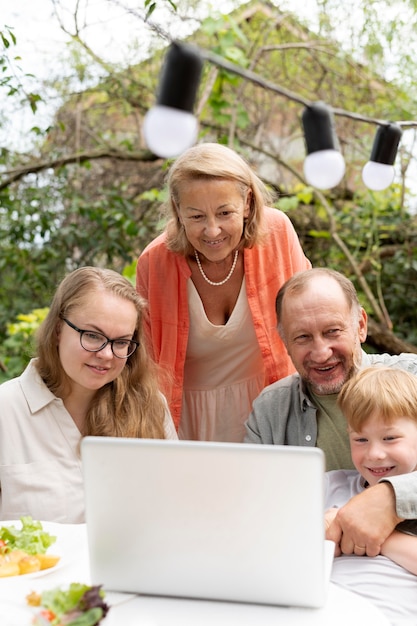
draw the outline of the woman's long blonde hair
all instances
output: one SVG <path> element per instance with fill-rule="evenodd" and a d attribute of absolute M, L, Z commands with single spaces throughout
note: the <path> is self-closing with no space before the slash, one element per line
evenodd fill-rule
<path fill-rule="evenodd" d="M 36 366 L 41 377 L 53 394 L 63 398 L 68 391 L 70 382 L 61 364 L 58 349 L 58 337 L 63 318 L 70 316 L 72 309 L 81 305 L 96 291 L 103 290 L 133 303 L 137 311 L 136 327 L 132 339 L 140 343 L 136 351 L 128 357 L 124 368 L 116 379 L 97 390 L 87 412 L 84 435 L 154 438 L 164 438 L 164 424 L 166 405 L 158 387 L 155 363 L 151 361 L 143 341 L 142 318 L 145 303 L 128 280 L 113 270 L 85 266 L 78 269 L 66 276 L 58 287 L 52 301 L 49 312 L 37 334 L 37 357 Z"/>
<path fill-rule="evenodd" d="M 249 216 L 245 221 L 241 241 L 241 246 L 250 248 L 262 241 L 265 235 L 264 215 L 264 207 L 272 202 L 272 196 L 264 184 L 244 159 L 233 150 L 223 145 L 215 143 L 203 143 L 192 147 L 179 156 L 170 168 L 167 179 L 169 198 L 165 208 L 168 221 L 165 229 L 167 237 L 166 242 L 169 249 L 185 256 L 193 255 L 193 248 L 188 241 L 183 227 L 179 219 L 178 210 L 180 199 L 181 188 L 191 181 L 200 180 L 202 185 L 202 195 L 204 195 L 204 182 L 214 180 L 225 180 L 235 182 L 244 199 L 250 192 Z"/>

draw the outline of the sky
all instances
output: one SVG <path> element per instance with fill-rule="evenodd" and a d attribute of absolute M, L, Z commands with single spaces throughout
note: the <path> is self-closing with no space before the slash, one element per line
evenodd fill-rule
<path fill-rule="evenodd" d="M 1 21 L 8 26 L 12 26 L 18 40 L 18 50 L 22 52 L 24 67 L 46 72 L 49 63 L 53 60 L 53 56 L 63 50 L 65 43 L 70 38 L 61 30 L 57 15 L 54 11 L 54 4 L 52 0 L 12 0 L 1 10 Z M 88 26 L 85 30 L 87 40 L 110 58 L 121 61 L 123 57 L 124 44 L 134 33 L 132 20 L 127 17 L 124 11 L 106 0 L 82 0 L 80 4 L 81 10 L 81 27 L 84 21 Z M 64 25 L 72 28 L 72 10 L 75 4 L 74 0 L 61 0 L 57 12 Z"/>
<path fill-rule="evenodd" d="M 61 28 L 57 17 L 54 13 L 52 0 L 12 0 L 4 4 L 0 15 L 0 28 L 11 27 L 17 40 L 17 45 L 10 48 L 11 55 L 21 57 L 14 62 L 14 70 L 28 90 L 42 92 L 44 87 L 39 87 L 39 82 L 53 75 L 59 75 L 60 68 L 65 66 L 65 59 L 68 53 L 68 42 L 70 38 Z M 105 0 L 81 0 L 80 5 L 86 9 L 82 11 L 81 26 L 84 22 L 89 25 L 83 31 L 83 35 L 90 46 L 107 61 L 122 63 L 127 58 L 129 43 L 137 34 L 134 30 L 137 26 L 137 21 L 128 18 L 125 12 Z M 24 149 L 26 144 L 27 130 L 36 125 L 42 127 L 46 124 L 60 104 L 56 102 L 56 107 L 46 107 L 41 103 L 35 116 L 27 107 L 23 110 L 14 109 L 12 115 L 12 126 L 7 126 L 0 130 L 0 140 L 3 145 L 5 140 L 14 149 Z M 66 27 L 72 29 L 71 10 L 76 0 L 60 0 L 65 7 L 59 14 Z M 10 105 L 15 106 L 16 99 L 6 98 L 2 103 L 10 115 Z M 24 76 L 32 73 L 38 81 Z"/>

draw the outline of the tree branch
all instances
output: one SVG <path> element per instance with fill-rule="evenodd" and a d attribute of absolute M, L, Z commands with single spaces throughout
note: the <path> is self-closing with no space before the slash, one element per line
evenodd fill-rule
<path fill-rule="evenodd" d="M 21 179 L 28 174 L 37 173 L 50 168 L 55 169 L 73 163 L 80 163 L 88 161 L 108 158 L 121 161 L 131 161 L 150 162 L 158 160 L 159 158 L 147 150 L 139 152 L 125 152 L 114 150 L 102 150 L 100 151 L 79 153 L 75 153 L 67 156 L 45 161 L 34 162 L 27 166 L 4 172 L 5 179 L 0 182 L 0 191 L 6 188 L 11 184 Z"/>

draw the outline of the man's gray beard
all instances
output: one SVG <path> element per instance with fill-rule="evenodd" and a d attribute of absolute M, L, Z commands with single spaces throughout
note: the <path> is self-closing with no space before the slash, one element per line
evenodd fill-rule
<path fill-rule="evenodd" d="M 311 381 L 306 381 L 310 388 L 315 394 L 320 395 L 329 395 L 338 394 L 347 380 L 348 380 L 357 372 L 358 368 L 355 362 L 349 371 L 343 381 L 335 383 L 330 382 L 318 385 L 314 384 L 314 386 Z"/>
<path fill-rule="evenodd" d="M 316 385 L 312 386 L 310 382 L 310 386 L 317 395 L 329 395 L 338 394 L 340 391 L 345 381 L 341 382 L 343 383 L 328 384 Z"/>

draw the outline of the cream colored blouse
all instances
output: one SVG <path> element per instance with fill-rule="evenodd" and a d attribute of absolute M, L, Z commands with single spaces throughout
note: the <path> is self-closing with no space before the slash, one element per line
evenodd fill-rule
<path fill-rule="evenodd" d="M 24 515 L 30 515 L 37 520 L 67 523 L 84 523 L 84 489 L 82 468 L 79 450 L 81 434 L 60 398 L 55 397 L 39 376 L 32 360 L 20 377 L 3 383 L 0 387 L 0 520 L 17 520 Z M 177 439 L 177 434 L 167 407 L 165 422 L 166 438 Z"/>

